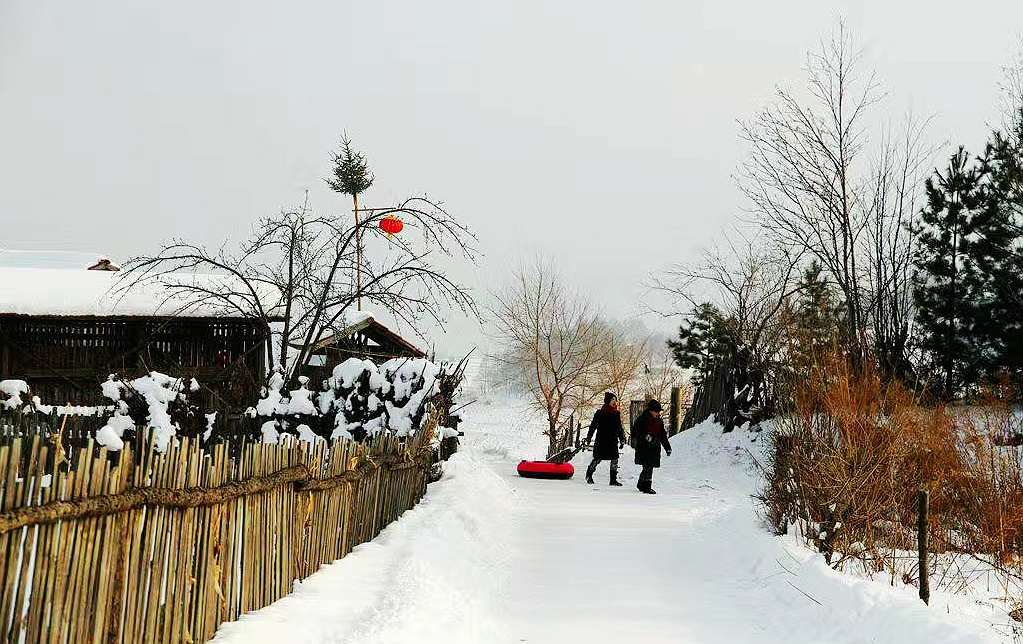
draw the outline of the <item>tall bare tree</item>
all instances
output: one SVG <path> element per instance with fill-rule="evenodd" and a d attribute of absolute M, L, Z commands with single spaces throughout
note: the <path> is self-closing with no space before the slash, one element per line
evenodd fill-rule
<path fill-rule="evenodd" d="M 133 257 L 120 272 L 117 289 L 122 293 L 157 283 L 179 312 L 198 307 L 221 309 L 263 321 L 273 332 L 266 342 L 267 356 L 291 385 L 310 361 L 312 344 L 346 326 L 360 296 L 415 330 L 425 317 L 443 325 L 445 312 L 452 308 L 478 317 L 477 307 L 468 289 L 451 279 L 434 262 L 434 257 L 459 255 L 471 262 L 475 256 L 473 234 L 438 204 L 424 197 L 413 197 L 387 210 L 375 210 L 353 226 L 346 217 L 313 214 L 306 203 L 300 208 L 260 219 L 251 236 L 231 252 L 225 245 L 213 249 L 201 243 L 178 240 L 165 244 L 157 255 Z M 408 234 L 388 240 L 377 224 L 388 215 L 403 217 Z M 373 258 L 358 258 L 356 238 L 378 238 L 381 242 Z M 365 278 L 360 289 L 354 277 L 360 266 Z"/>
<path fill-rule="evenodd" d="M 742 136 L 750 144 L 750 158 L 741 168 L 737 181 L 750 201 L 753 213 L 766 231 L 782 244 L 811 253 L 843 295 L 847 313 L 845 335 L 855 357 L 862 358 L 875 342 L 894 355 L 886 358 L 896 370 L 904 365 L 908 318 L 909 236 L 903 233 L 914 213 L 913 195 L 918 194 L 922 168 L 929 151 L 923 147 L 922 123 L 908 118 L 903 138 L 882 134 L 871 139 L 874 112 L 885 96 L 874 72 L 864 68 L 862 55 L 842 24 L 830 38 L 822 42 L 820 50 L 809 55 L 806 67 L 808 96 L 804 99 L 791 90 L 777 89 L 775 101 L 742 125 Z"/>
<path fill-rule="evenodd" d="M 605 328 L 590 300 L 568 290 L 561 274 L 550 260 L 537 259 L 514 272 L 511 282 L 504 288 L 495 292 L 490 310 L 493 325 L 504 349 L 501 359 L 511 366 L 519 376 L 537 408 L 547 416 L 548 428 L 544 433 L 549 439 L 548 457 L 552 456 L 563 443 L 567 432 L 572 430 L 565 423 L 574 410 L 581 412 L 599 386 L 600 379 L 599 368 L 608 355 Z"/>
<path fill-rule="evenodd" d="M 911 343 L 913 323 L 913 268 L 914 238 L 911 225 L 920 207 L 920 188 L 925 172 L 925 164 L 934 150 L 925 144 L 924 134 L 929 120 L 920 121 L 908 116 L 899 137 L 894 137 L 887 131 L 883 133 L 871 181 L 871 212 L 865 238 L 865 254 L 868 258 L 866 306 L 871 334 L 871 346 L 884 374 L 909 383 L 915 377 Z"/>

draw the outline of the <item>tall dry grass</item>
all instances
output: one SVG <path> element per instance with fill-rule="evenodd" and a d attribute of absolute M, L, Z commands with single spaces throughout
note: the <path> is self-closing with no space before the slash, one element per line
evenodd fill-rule
<path fill-rule="evenodd" d="M 779 534 L 796 530 L 837 569 L 854 560 L 869 572 L 886 572 L 909 583 L 915 580 L 915 562 L 908 552 L 916 548 L 917 494 L 920 488 L 929 491 L 931 541 L 934 552 L 976 558 L 1018 573 L 1023 552 L 1023 453 L 1005 437 L 1020 433 L 1020 419 L 1003 397 L 993 396 L 978 408 L 954 408 L 932 404 L 899 383 L 884 381 L 872 364 L 856 370 L 836 351 L 816 362 L 794 387 L 792 410 L 780 419 L 765 466 L 766 484 L 760 495 L 764 516 Z"/>

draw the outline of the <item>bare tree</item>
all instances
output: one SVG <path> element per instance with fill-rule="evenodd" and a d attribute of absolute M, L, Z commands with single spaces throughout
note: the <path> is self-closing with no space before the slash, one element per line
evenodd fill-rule
<path fill-rule="evenodd" d="M 737 341 L 762 354 L 770 355 L 785 322 L 779 316 L 787 299 L 796 287 L 793 274 L 801 256 L 784 249 L 759 246 L 754 242 L 738 234 L 731 237 L 725 237 L 724 246 L 717 246 L 704 250 L 701 259 L 693 263 L 679 263 L 652 277 L 652 286 L 672 300 L 666 315 L 680 315 L 708 300 L 720 306 L 729 320 L 730 330 Z"/>
<path fill-rule="evenodd" d="M 810 253 L 823 267 L 843 295 L 846 309 L 846 341 L 860 359 L 869 350 L 868 329 L 872 322 L 874 338 L 887 352 L 902 353 L 885 358 L 897 369 L 903 368 L 908 322 L 909 235 L 904 234 L 914 208 L 913 196 L 919 188 L 918 178 L 928 152 L 922 146 L 923 123 L 907 118 L 905 134 L 900 141 L 883 133 L 875 142 L 876 157 L 871 158 L 870 117 L 885 95 L 873 72 L 863 69 L 860 53 L 842 24 L 831 39 L 823 41 L 819 52 L 810 54 L 806 65 L 809 99 L 805 101 L 789 90 L 778 89 L 775 102 L 760 111 L 751 121 L 742 124 L 742 137 L 751 145 L 751 158 L 741 169 L 738 180 L 763 228 L 781 243 Z"/>
<path fill-rule="evenodd" d="M 740 237 L 734 240 L 726 238 L 726 247 L 707 250 L 699 261 L 691 264 L 678 264 L 653 278 L 653 287 L 674 300 L 669 314 L 683 315 L 709 300 L 719 307 L 727 337 L 719 339 L 726 345 L 727 356 L 720 357 L 708 382 L 702 383 L 705 412 L 718 414 L 727 431 L 751 415 L 754 409 L 769 410 L 772 405 L 771 380 L 775 372 L 774 364 L 783 348 L 786 325 L 786 303 L 797 288 L 794 271 L 801 257 L 783 249 L 759 247 L 750 240 Z"/>
<path fill-rule="evenodd" d="M 675 363 L 673 353 L 665 340 L 656 341 L 652 339 L 649 343 L 649 349 L 646 362 L 643 367 L 643 398 L 664 401 L 669 398 L 671 390 L 677 387 L 683 390 L 683 404 L 691 401 L 692 393 L 686 383 L 683 371 Z"/>
<path fill-rule="evenodd" d="M 607 324 L 603 333 L 606 345 L 604 360 L 597 367 L 597 381 L 594 385 L 593 393 L 596 397 L 604 390 L 613 392 L 622 401 L 627 401 L 645 394 L 641 376 L 649 362 L 650 346 L 650 334 L 641 330 L 630 329 L 626 324 Z"/>
<path fill-rule="evenodd" d="M 552 262 L 536 259 L 532 263 L 516 270 L 509 285 L 493 294 L 493 303 L 490 310 L 493 324 L 505 351 L 500 357 L 519 374 L 536 407 L 546 415 L 548 427 L 545 433 L 549 441 L 548 457 L 552 456 L 563 443 L 567 432 L 566 421 L 572 413 L 588 403 L 599 380 L 599 368 L 606 358 L 607 348 L 604 326 L 590 301 L 566 288 L 562 277 Z"/>
<path fill-rule="evenodd" d="M 251 236 L 231 252 L 224 245 L 214 250 L 200 243 L 176 240 L 164 245 L 157 255 L 132 258 L 120 273 L 117 288 L 122 294 L 157 282 L 180 313 L 194 307 L 217 308 L 263 321 L 273 332 L 266 342 L 267 356 L 291 385 L 310 361 L 312 344 L 344 327 L 360 296 L 415 330 L 425 317 L 443 325 L 443 313 L 451 307 L 471 315 L 479 315 L 468 289 L 452 280 L 434 264 L 433 257 L 459 255 L 471 261 L 475 258 L 473 234 L 444 210 L 440 203 L 414 196 L 389 209 L 377 209 L 352 226 L 345 217 L 313 214 L 306 203 L 299 209 L 261 218 Z M 410 235 L 388 240 L 377 224 L 386 216 L 401 216 Z M 358 258 L 357 239 L 380 239 L 374 259 Z M 363 276 L 361 289 L 355 278 L 360 263 Z"/>
<path fill-rule="evenodd" d="M 870 184 L 872 188 L 869 224 L 866 230 L 866 254 L 868 258 L 866 302 L 872 336 L 872 347 L 884 374 L 909 382 L 915 377 L 910 345 L 913 317 L 913 269 L 914 237 L 912 223 L 918 209 L 919 186 L 923 183 L 926 162 L 935 151 L 924 143 L 924 133 L 929 121 L 919 121 L 909 116 L 906 120 L 900 137 L 894 140 L 888 131 L 883 134 L 878 157 Z"/>

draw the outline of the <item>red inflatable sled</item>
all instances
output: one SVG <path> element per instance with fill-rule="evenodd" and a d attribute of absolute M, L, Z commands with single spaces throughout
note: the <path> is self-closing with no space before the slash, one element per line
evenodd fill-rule
<path fill-rule="evenodd" d="M 530 461 L 522 460 L 517 467 L 518 474 L 523 477 L 529 478 L 550 479 L 568 479 L 572 477 L 574 473 L 574 468 L 571 463 L 555 463 L 543 461 Z"/>

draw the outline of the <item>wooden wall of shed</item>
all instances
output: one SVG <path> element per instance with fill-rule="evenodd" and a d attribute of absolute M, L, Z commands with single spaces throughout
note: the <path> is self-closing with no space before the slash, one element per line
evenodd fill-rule
<path fill-rule="evenodd" d="M 204 390 L 196 402 L 208 407 L 252 403 L 266 372 L 264 342 L 268 330 L 255 321 L 235 318 L 125 318 L 0 315 L 0 378 L 27 379 L 35 395 L 52 404 L 69 402 L 82 405 L 105 403 L 100 386 L 110 373 L 116 373 L 126 377 L 136 377 L 154 371 L 182 377 L 194 377 L 211 391 Z"/>

